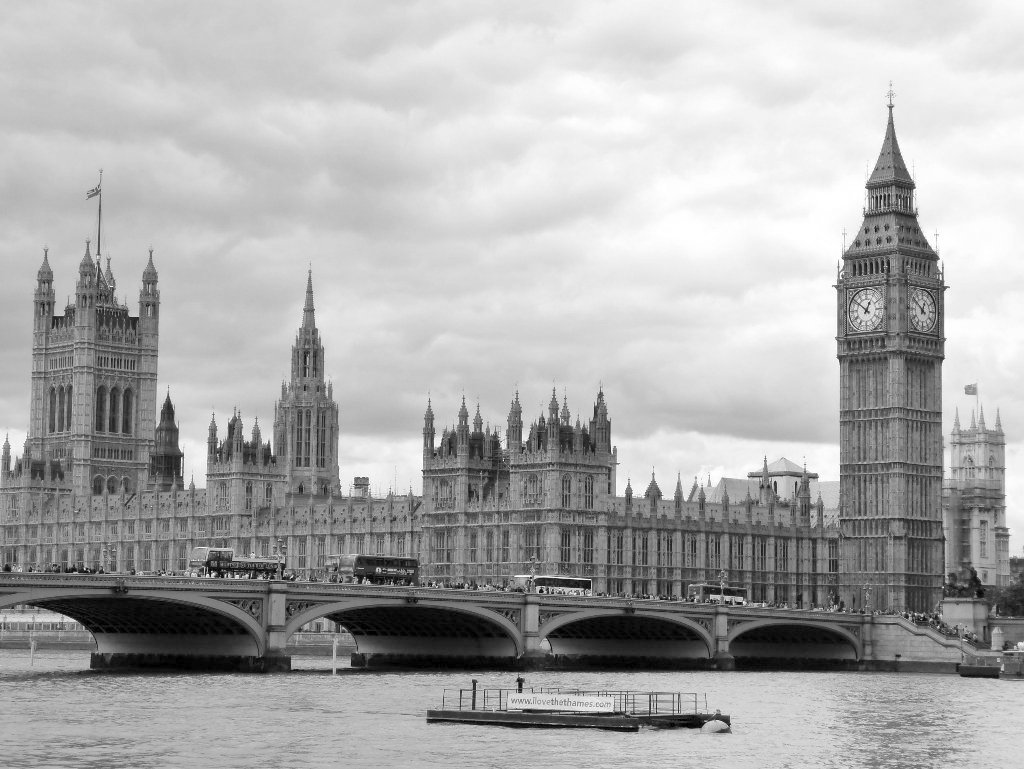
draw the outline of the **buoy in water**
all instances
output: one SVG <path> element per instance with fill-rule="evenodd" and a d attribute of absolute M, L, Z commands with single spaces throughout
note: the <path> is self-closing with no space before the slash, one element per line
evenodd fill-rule
<path fill-rule="evenodd" d="M 713 719 L 704 723 L 701 727 L 701 732 L 706 733 L 731 733 L 731 728 L 729 724 L 723 721 L 717 719 Z"/>

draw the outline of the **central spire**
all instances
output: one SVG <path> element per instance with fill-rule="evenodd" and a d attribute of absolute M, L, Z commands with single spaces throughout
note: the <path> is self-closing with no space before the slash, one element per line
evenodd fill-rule
<path fill-rule="evenodd" d="M 867 183 L 869 189 L 878 186 L 888 185 L 897 182 L 901 185 L 912 189 L 915 185 L 912 177 L 904 161 L 897 141 L 894 124 L 893 113 L 894 106 L 890 98 L 888 109 L 888 121 L 882 147 L 873 172 Z"/>
<path fill-rule="evenodd" d="M 305 302 L 303 312 L 303 317 L 302 328 L 306 329 L 315 327 L 314 303 L 313 297 L 312 278 L 311 268 L 308 272 Z"/>

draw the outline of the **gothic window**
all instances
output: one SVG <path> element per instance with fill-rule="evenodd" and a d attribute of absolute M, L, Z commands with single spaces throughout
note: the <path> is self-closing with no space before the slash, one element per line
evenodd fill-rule
<path fill-rule="evenodd" d="M 525 540 L 524 545 L 524 561 L 528 561 L 532 559 L 536 559 L 536 561 L 540 561 L 541 548 L 540 547 L 540 529 L 536 526 L 529 526 L 525 528 L 524 535 Z"/>
<path fill-rule="evenodd" d="M 570 475 L 564 475 L 562 479 L 562 507 L 565 508 L 571 507 L 571 491 L 572 483 Z"/>
<path fill-rule="evenodd" d="M 296 413 L 295 440 L 295 449 L 294 464 L 297 468 L 302 465 L 302 425 L 304 414 L 302 410 L 297 410 Z"/>
<path fill-rule="evenodd" d="M 310 449 L 312 422 L 312 412 L 308 409 L 305 413 L 303 440 L 303 466 L 308 467 L 310 466 L 311 449 Z"/>
<path fill-rule="evenodd" d="M 326 412 L 321 412 L 318 417 L 317 444 L 317 451 L 316 466 L 322 468 L 326 466 L 326 448 L 327 426 L 327 416 Z"/>
<path fill-rule="evenodd" d="M 109 415 L 107 432 L 116 433 L 119 427 L 119 420 L 120 390 L 114 386 L 110 391 L 109 400 Z"/>
<path fill-rule="evenodd" d="M 121 432 L 125 434 L 132 434 L 133 398 L 133 394 L 130 389 L 126 389 L 123 394 L 122 423 L 122 427 Z"/>
<path fill-rule="evenodd" d="M 72 386 L 68 385 L 65 389 L 65 411 L 64 420 L 65 430 L 72 430 Z"/>
<path fill-rule="evenodd" d="M 588 529 L 583 534 L 582 557 L 582 562 L 586 564 L 590 564 L 594 563 L 594 535 L 593 531 Z"/>
<path fill-rule="evenodd" d="M 64 416 L 66 405 L 65 399 L 66 395 L 64 387 L 63 386 L 59 388 L 58 395 L 56 427 L 57 431 L 63 432 L 65 429 L 64 420 Z"/>
<path fill-rule="evenodd" d="M 593 509 L 594 505 L 594 477 L 589 475 L 584 478 L 584 505 L 585 509 Z"/>
<path fill-rule="evenodd" d="M 322 536 L 316 538 L 315 545 L 316 543 L 316 568 L 323 568 L 326 563 L 326 537 Z"/>
<path fill-rule="evenodd" d="M 493 531 L 488 531 L 486 535 L 486 561 L 490 563 L 496 562 L 495 553 L 495 537 Z"/>
<path fill-rule="evenodd" d="M 503 563 L 507 563 L 511 561 L 510 552 L 510 531 L 506 529 L 501 532 L 501 560 Z"/>
<path fill-rule="evenodd" d="M 308 350 L 302 352 L 302 376 L 305 378 L 310 376 L 310 353 Z"/>
<path fill-rule="evenodd" d="M 55 388 L 51 387 L 49 395 L 48 431 L 52 433 L 56 431 L 57 395 Z"/>
<path fill-rule="evenodd" d="M 105 387 L 101 386 L 96 389 L 96 401 L 95 430 L 102 433 L 105 429 L 106 418 L 107 392 Z"/>
<path fill-rule="evenodd" d="M 122 477 L 121 482 L 121 486 L 126 493 L 130 493 L 132 491 L 131 486 L 131 480 L 127 477 Z"/>
<path fill-rule="evenodd" d="M 102 494 L 104 486 L 104 480 L 102 476 L 98 475 L 93 478 L 92 490 L 94 494 Z"/>
<path fill-rule="evenodd" d="M 571 561 L 571 541 L 572 543 L 571 530 L 567 527 L 562 527 L 560 535 L 560 559 L 563 563 L 567 563 Z"/>
<path fill-rule="evenodd" d="M 245 510 L 252 510 L 253 504 L 253 486 L 251 482 L 247 482 L 245 488 Z"/>
<path fill-rule="evenodd" d="M 115 493 L 117 489 L 117 479 L 112 476 L 107 479 L 106 484 L 106 488 L 109 493 Z"/>
<path fill-rule="evenodd" d="M 271 483 L 267 483 L 265 486 L 265 502 L 269 505 L 272 500 L 272 490 L 273 488 Z"/>
<path fill-rule="evenodd" d="M 468 562 L 473 563 L 477 563 L 477 554 L 478 534 L 475 532 L 471 532 L 469 536 L 468 557 Z"/>

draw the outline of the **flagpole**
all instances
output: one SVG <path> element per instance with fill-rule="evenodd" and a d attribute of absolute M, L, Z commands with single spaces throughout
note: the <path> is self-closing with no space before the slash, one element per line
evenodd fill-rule
<path fill-rule="evenodd" d="M 97 186 L 99 200 L 98 207 L 97 241 L 97 248 L 96 253 L 98 258 L 101 254 L 101 233 L 102 211 L 102 169 L 100 169 L 100 175 L 99 182 Z"/>

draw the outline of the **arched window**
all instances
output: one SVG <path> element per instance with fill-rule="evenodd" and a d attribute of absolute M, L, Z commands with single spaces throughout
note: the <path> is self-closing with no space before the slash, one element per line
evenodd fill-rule
<path fill-rule="evenodd" d="M 64 429 L 70 431 L 72 428 L 72 386 L 68 385 L 65 389 L 65 416 Z"/>
<path fill-rule="evenodd" d="M 571 507 L 572 498 L 571 491 L 572 482 L 570 475 L 564 475 L 562 479 L 562 507 L 565 508 Z"/>
<path fill-rule="evenodd" d="M 311 461 L 311 448 L 312 414 L 311 410 L 306 410 L 305 415 L 303 441 L 303 466 L 308 467 Z"/>
<path fill-rule="evenodd" d="M 120 394 L 119 388 L 113 387 L 110 391 L 109 401 L 110 405 L 109 407 L 108 432 L 113 433 L 118 432 L 119 424 Z"/>
<path fill-rule="evenodd" d="M 310 377 L 310 354 L 308 350 L 302 352 L 302 377 Z"/>
<path fill-rule="evenodd" d="M 594 481 L 593 476 L 587 475 L 584 480 L 584 507 L 587 509 L 593 509 L 594 505 Z"/>
<path fill-rule="evenodd" d="M 104 480 L 102 476 L 98 475 L 93 478 L 92 490 L 94 494 L 102 494 L 104 487 Z"/>
<path fill-rule="evenodd" d="M 95 430 L 98 432 L 104 432 L 105 428 L 106 420 L 107 392 L 105 387 L 101 386 L 96 390 L 96 403 Z"/>
<path fill-rule="evenodd" d="M 253 504 L 253 486 L 251 482 L 247 482 L 245 489 L 245 510 L 252 510 Z"/>
<path fill-rule="evenodd" d="M 117 477 L 111 476 L 106 479 L 106 488 L 109 493 L 116 493 L 118 481 Z"/>
<path fill-rule="evenodd" d="M 58 391 L 57 408 L 57 423 L 56 425 L 57 431 L 62 432 L 66 429 L 64 421 L 66 405 L 65 397 L 66 398 L 65 388 L 61 386 Z"/>
<path fill-rule="evenodd" d="M 53 433 L 57 429 L 56 422 L 56 417 L 58 406 L 56 389 L 51 386 L 49 396 L 48 432 Z"/>
<path fill-rule="evenodd" d="M 126 389 L 123 394 L 122 421 L 122 428 L 121 432 L 125 434 L 131 434 L 133 425 L 133 394 L 130 389 Z"/>
<path fill-rule="evenodd" d="M 273 488 L 271 483 L 266 483 L 265 488 L 265 502 L 269 505 L 272 500 L 272 494 Z"/>

